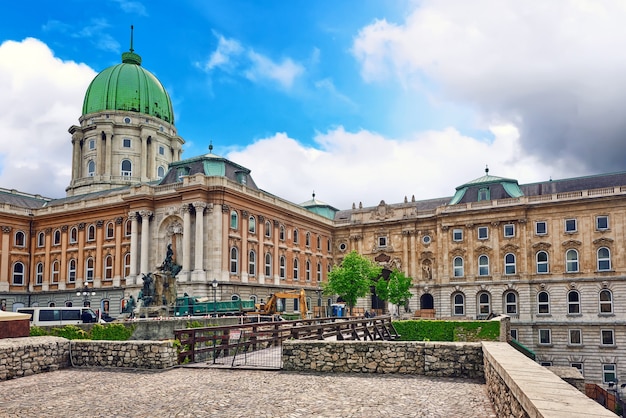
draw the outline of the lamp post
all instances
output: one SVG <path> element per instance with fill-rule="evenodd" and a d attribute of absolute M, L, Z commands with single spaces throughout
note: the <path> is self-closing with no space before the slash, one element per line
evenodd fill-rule
<path fill-rule="evenodd" d="M 218 283 L 216 279 L 215 278 L 212 282 L 213 296 L 213 303 L 214 301 L 213 307 L 214 315 L 216 318 L 217 314 L 216 295 L 217 287 L 218 287 Z"/>
<path fill-rule="evenodd" d="M 322 291 L 320 287 L 318 286 L 316 290 L 317 294 L 317 314 L 320 318 L 322 315 L 321 310 L 322 302 L 321 293 Z"/>
<path fill-rule="evenodd" d="M 95 296 L 97 292 L 93 291 L 90 292 L 87 284 L 85 284 L 82 290 L 83 291 L 78 291 L 77 290 L 76 295 L 80 297 L 82 294 L 83 298 L 83 307 L 89 307 L 90 305 L 89 296 Z"/>

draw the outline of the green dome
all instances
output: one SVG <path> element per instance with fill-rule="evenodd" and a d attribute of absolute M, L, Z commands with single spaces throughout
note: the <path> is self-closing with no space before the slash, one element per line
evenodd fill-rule
<path fill-rule="evenodd" d="M 153 116 L 174 125 L 174 114 L 170 98 L 160 81 L 151 73 L 141 67 L 141 57 L 132 51 L 122 53 L 122 63 L 105 69 L 96 76 L 89 86 L 85 95 L 82 112 L 83 115 L 108 110 L 115 110 L 136 112 Z"/>

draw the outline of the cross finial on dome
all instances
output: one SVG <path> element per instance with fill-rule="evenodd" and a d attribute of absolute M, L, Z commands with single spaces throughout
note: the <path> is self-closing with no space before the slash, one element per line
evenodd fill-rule
<path fill-rule="evenodd" d="M 130 28 L 131 28 L 130 45 L 130 52 L 134 52 L 133 45 L 133 35 L 134 27 L 132 24 Z"/>
<path fill-rule="evenodd" d="M 131 49 L 127 52 L 122 53 L 122 63 L 129 64 L 141 65 L 142 60 L 140 56 L 139 55 L 134 53 L 133 44 L 133 39 L 134 27 L 135 26 L 131 25 L 130 48 Z"/>
<path fill-rule="evenodd" d="M 315 195 L 316 195 L 314 190 L 313 189 L 312 195 L 313 201 L 315 199 Z"/>
<path fill-rule="evenodd" d="M 213 148 L 212 141 L 213 140 L 211 140 L 208 148 L 210 153 L 212 153 Z"/>
<path fill-rule="evenodd" d="M 490 174 L 489 173 L 489 170 L 488 165 L 486 165 L 485 170 L 486 175 Z"/>

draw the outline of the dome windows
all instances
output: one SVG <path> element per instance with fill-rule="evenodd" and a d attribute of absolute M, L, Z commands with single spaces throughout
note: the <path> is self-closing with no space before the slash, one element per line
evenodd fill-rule
<path fill-rule="evenodd" d="M 123 147 L 126 148 L 131 148 L 132 143 L 130 138 L 124 138 L 123 141 Z"/>
<path fill-rule="evenodd" d="M 124 121 L 126 124 L 130 124 L 132 121 L 130 117 L 126 117 L 125 119 L 124 117 Z"/>
<path fill-rule="evenodd" d="M 132 177 L 132 161 L 126 159 L 121 161 L 121 176 L 126 177 Z"/>

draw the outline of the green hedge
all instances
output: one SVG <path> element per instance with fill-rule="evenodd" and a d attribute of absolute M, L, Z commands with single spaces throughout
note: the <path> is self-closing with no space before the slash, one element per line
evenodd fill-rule
<path fill-rule="evenodd" d="M 400 340 L 405 341 L 465 341 L 469 342 L 476 341 L 498 341 L 500 330 L 500 322 L 496 321 L 448 321 L 426 320 L 406 320 L 404 321 L 394 321 L 393 325 L 401 337 Z"/>
<path fill-rule="evenodd" d="M 94 324 L 90 331 L 86 331 L 75 325 L 68 325 L 58 328 L 52 328 L 48 330 L 37 326 L 30 327 L 30 336 L 40 336 L 51 335 L 66 338 L 71 340 L 78 339 L 103 340 L 120 341 L 126 341 L 131 337 L 134 330 L 134 326 L 127 327 L 123 324 Z"/>

